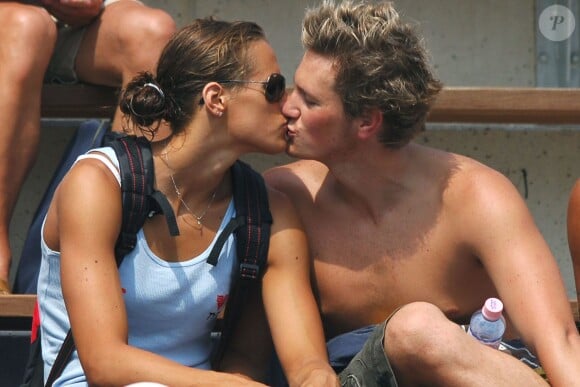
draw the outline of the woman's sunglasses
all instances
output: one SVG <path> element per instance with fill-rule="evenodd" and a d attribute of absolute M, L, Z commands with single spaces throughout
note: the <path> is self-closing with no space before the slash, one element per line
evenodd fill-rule
<path fill-rule="evenodd" d="M 262 84 L 264 89 L 265 99 L 270 103 L 275 103 L 281 101 L 285 93 L 286 89 L 286 84 L 284 76 L 278 73 L 274 73 L 270 75 L 266 81 L 237 80 L 227 80 L 217 81 L 220 83 L 247 83 Z"/>

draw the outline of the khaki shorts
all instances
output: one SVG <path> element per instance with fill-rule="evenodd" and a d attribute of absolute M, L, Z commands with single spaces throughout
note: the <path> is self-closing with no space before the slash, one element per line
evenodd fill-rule
<path fill-rule="evenodd" d="M 75 70 L 75 62 L 77 54 L 87 28 L 87 26 L 74 28 L 66 25 L 58 24 L 58 32 L 57 39 L 51 60 L 47 69 L 44 80 L 45 83 L 72 84 L 79 82 Z M 120 0 L 105 0 L 103 6 L 105 7 Z"/>
<path fill-rule="evenodd" d="M 342 387 L 397 387 L 398 385 L 390 364 L 385 354 L 383 345 L 385 328 L 388 318 L 384 323 L 376 326 L 362 348 L 350 362 L 344 370 L 339 373 L 340 382 Z"/>

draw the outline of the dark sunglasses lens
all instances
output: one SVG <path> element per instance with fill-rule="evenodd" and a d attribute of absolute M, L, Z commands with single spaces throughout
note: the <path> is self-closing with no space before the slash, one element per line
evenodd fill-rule
<path fill-rule="evenodd" d="M 265 94 L 267 101 L 272 103 L 279 102 L 282 98 L 285 92 L 286 85 L 284 76 L 280 74 L 271 74 L 265 86 Z"/>

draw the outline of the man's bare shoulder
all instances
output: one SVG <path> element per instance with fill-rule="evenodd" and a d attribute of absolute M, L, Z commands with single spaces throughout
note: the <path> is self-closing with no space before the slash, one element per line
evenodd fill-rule
<path fill-rule="evenodd" d="M 422 197 L 430 192 L 434 195 L 439 196 L 442 203 L 446 207 L 456 205 L 462 208 L 495 195 L 503 191 L 512 189 L 513 185 L 502 173 L 472 158 L 463 155 L 423 146 L 414 146 L 413 151 L 406 178 L 407 188 L 414 192 L 420 192 Z"/>
<path fill-rule="evenodd" d="M 301 160 L 292 163 L 272 168 L 264 172 L 263 175 L 268 185 L 274 188 L 292 196 L 316 192 L 324 180 L 328 173 L 328 168 L 321 163 L 310 160 Z"/>
<path fill-rule="evenodd" d="M 532 235 L 536 235 L 534 220 L 528 208 L 523 195 L 511 181 L 501 172 L 470 158 L 457 156 L 458 167 L 456 172 L 451 175 L 442 196 L 442 213 L 445 217 L 445 222 L 455 239 L 471 247 L 475 255 L 485 261 L 498 253 L 490 253 L 489 249 L 493 246 L 497 246 L 498 235 L 506 236 L 510 235 L 514 240 L 529 241 Z M 521 237 L 521 230 L 527 230 L 528 236 Z M 519 247 L 523 251 L 525 247 Z"/>
<path fill-rule="evenodd" d="M 481 202 L 488 202 L 491 200 L 497 200 L 502 203 L 509 198 L 516 200 L 521 199 L 516 188 L 508 178 L 502 173 L 478 161 L 465 156 L 455 155 L 457 162 L 457 172 L 451 175 L 447 189 L 447 198 L 453 201 L 458 200 L 464 206 L 470 202 L 475 204 Z M 469 198 L 466 204 L 466 198 Z"/>

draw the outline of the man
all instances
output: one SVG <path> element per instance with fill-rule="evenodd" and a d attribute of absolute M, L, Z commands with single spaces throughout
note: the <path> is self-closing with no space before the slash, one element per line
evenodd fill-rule
<path fill-rule="evenodd" d="M 386 385 L 540 385 L 545 383 L 537 374 L 514 357 L 480 344 L 458 327 L 491 296 L 503 300 L 512 335 L 520 336 L 528 347 L 537 354 L 553 386 L 571 386 L 580 384 L 580 343 L 557 265 L 520 195 L 505 176 L 471 159 L 412 143 L 413 136 L 423 129 L 428 110 L 441 86 L 431 73 L 421 39 L 411 26 L 402 21 L 390 3 L 368 4 L 346 2 L 338 6 L 326 1 L 304 17 L 302 39 L 306 52 L 295 74 L 294 89 L 285 102 L 282 110 L 288 118 L 288 154 L 304 160 L 266 172 L 268 183 L 287 193 L 296 205 L 308 233 L 314 266 L 315 280 L 327 336 L 339 341 L 346 332 L 378 324 L 362 351 L 340 376 L 348 386 L 354 378 L 363 386 Z M 381 323 L 391 315 L 385 328 Z"/>
<path fill-rule="evenodd" d="M 22 185 L 34 163 L 38 149 L 40 120 L 40 98 L 43 82 L 74 83 L 78 81 L 118 87 L 124 84 L 140 71 L 152 70 L 163 47 L 175 30 L 173 19 L 164 11 L 147 7 L 138 1 L 128 0 L 44 0 L 40 1 L 0 1 L 0 24 L 2 28 L 0 39 L 0 114 L 3 123 L 0 132 L 0 153 L 4 159 L 0 163 L 0 275 L 0 294 L 9 292 L 8 279 L 11 261 L 11 251 L 9 243 L 9 223 Z M 120 130 L 120 120 L 114 120 L 113 130 Z"/>

